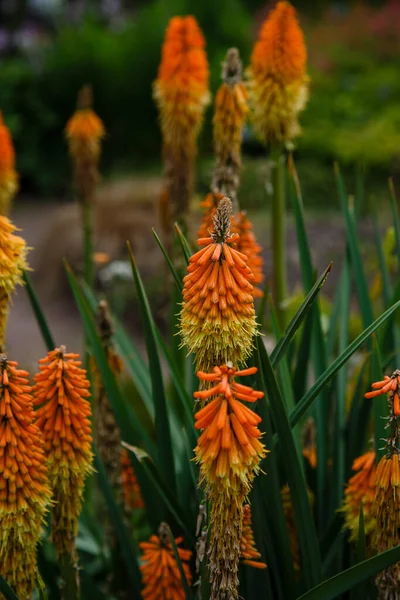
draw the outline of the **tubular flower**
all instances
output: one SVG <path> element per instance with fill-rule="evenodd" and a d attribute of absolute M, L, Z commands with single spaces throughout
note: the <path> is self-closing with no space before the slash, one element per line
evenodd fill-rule
<path fill-rule="evenodd" d="M 209 238 L 199 238 L 198 244 L 205 247 L 191 257 L 184 280 L 183 303 L 180 320 L 181 324 L 182 345 L 195 353 L 197 369 L 208 370 L 215 364 L 222 364 L 228 360 L 240 365 L 251 352 L 253 337 L 256 333 L 256 325 L 252 281 L 254 277 L 247 265 L 248 257 L 229 246 L 239 238 L 230 234 L 230 224 L 232 212 L 232 204 L 227 197 L 220 201 L 214 220 L 214 229 Z"/>
<path fill-rule="evenodd" d="M 371 512 L 373 502 L 375 494 L 375 478 L 376 474 L 375 459 L 375 452 L 371 451 L 362 455 L 353 461 L 352 469 L 356 472 L 349 480 L 346 486 L 343 504 L 340 511 L 344 513 L 345 526 L 350 533 L 350 540 L 357 541 L 360 509 L 362 503 L 364 520 L 365 534 L 370 535 L 374 531 L 376 523 L 375 519 Z"/>
<path fill-rule="evenodd" d="M 15 168 L 15 153 L 10 133 L 3 120 L 1 110 L 0 113 L 0 215 L 8 215 L 11 203 L 18 189 L 18 177 Z"/>
<path fill-rule="evenodd" d="M 92 100 L 92 94 L 89 86 L 84 86 L 80 91 L 78 97 L 77 109 L 70 119 L 67 123 L 65 129 L 65 133 L 74 168 L 74 174 L 75 182 L 80 200 L 84 200 L 88 201 L 92 198 L 96 184 L 98 180 L 98 164 L 100 152 L 100 143 L 105 134 L 104 126 L 101 120 L 91 108 Z"/>
<path fill-rule="evenodd" d="M 35 418 L 32 401 L 31 388 L 28 384 L 28 372 L 17 369 L 17 363 L 8 360 L 6 354 L 0 354 L 0 572 L 21 599 L 30 597 L 37 580 L 36 548 L 40 537 L 51 495 L 46 473 L 46 462 L 41 432 L 34 422 Z"/>
<path fill-rule="evenodd" d="M 257 426 L 262 419 L 241 402 L 243 401 L 252 403 L 263 396 L 262 392 L 256 391 L 235 381 L 236 377 L 254 374 L 258 370 L 254 367 L 239 372 L 229 363 L 220 367 L 214 367 L 213 373 L 197 372 L 199 380 L 216 384 L 209 389 L 195 392 L 194 397 L 203 401 L 212 399 L 195 414 L 195 428 L 203 430 L 195 450 L 196 461 L 200 464 L 200 484 L 204 484 L 206 493 L 211 503 L 211 530 L 210 545 L 208 553 L 211 585 L 211 599 L 229 600 L 238 598 L 238 578 L 237 573 L 241 550 L 243 511 L 243 504 L 250 491 L 255 475 L 260 471 L 260 462 L 267 452 L 264 446 L 259 439 L 262 435 Z"/>
<path fill-rule="evenodd" d="M 252 523 L 251 508 L 249 504 L 245 504 L 243 508 L 243 525 L 241 547 L 241 556 L 243 559 L 243 563 L 249 566 L 260 569 L 264 569 L 267 567 L 266 563 L 259 561 L 261 555 L 257 550 L 255 544 Z"/>
<path fill-rule="evenodd" d="M 307 54 L 302 31 L 297 20 L 295 9 L 287 1 L 279 1 L 262 27 L 251 57 L 251 66 L 249 70 L 249 88 L 252 107 L 252 120 L 255 133 L 265 142 L 273 144 L 288 142 L 300 134 L 300 128 L 297 119 L 299 112 L 304 109 L 308 95 L 308 77 L 306 73 L 306 64 Z"/>
<path fill-rule="evenodd" d="M 212 189 L 230 197 L 235 202 L 239 181 L 239 174 L 241 167 L 241 151 L 242 131 L 248 111 L 247 96 L 247 90 L 241 79 L 242 67 L 237 48 L 228 49 L 226 60 L 223 64 L 222 73 L 223 82 L 217 92 L 215 100 L 215 106 L 213 122 L 214 147 L 216 160 Z"/>
<path fill-rule="evenodd" d="M 238 250 L 247 256 L 248 260 L 247 264 L 254 276 L 253 284 L 257 285 L 261 284 L 264 278 L 263 270 L 264 262 L 262 256 L 262 248 L 258 243 L 254 234 L 252 224 L 244 211 L 241 211 L 236 220 L 236 226 L 239 237 Z M 263 292 L 258 287 L 254 287 L 253 291 L 254 297 L 263 297 Z"/>
<path fill-rule="evenodd" d="M 0 348 L 4 345 L 5 339 L 5 331 L 8 313 L 8 306 L 11 295 L 17 285 L 23 285 L 22 274 L 28 267 L 26 260 L 27 247 L 24 239 L 14 234 L 17 229 L 6 216 L 0 216 Z"/>
<path fill-rule="evenodd" d="M 204 110 L 210 100 L 208 88 L 209 73 L 204 37 L 194 17 L 172 17 L 166 30 L 158 76 L 153 85 L 153 95 L 159 111 L 163 144 L 163 152 L 166 165 L 167 197 L 172 205 L 171 210 L 173 218 L 180 220 L 187 210 L 192 190 L 194 160 L 196 153 L 196 142 L 203 120 Z"/>
<path fill-rule="evenodd" d="M 127 450 L 123 448 L 121 455 L 121 460 L 122 480 L 124 504 L 125 510 L 128 512 L 135 509 L 143 508 L 144 504 L 139 485 L 137 481 L 136 475 L 130 460 Z"/>
<path fill-rule="evenodd" d="M 165 523 L 161 523 L 159 530 L 159 536 L 152 535 L 148 542 L 141 542 L 139 545 L 143 552 L 142 559 L 143 563 L 140 568 L 143 577 L 144 589 L 142 593 L 143 600 L 185 600 L 185 594 L 179 570 L 168 533 L 168 527 Z M 180 548 L 183 538 L 176 538 L 177 549 L 188 584 L 191 585 L 191 575 L 188 563 L 191 557 L 191 551 Z"/>
<path fill-rule="evenodd" d="M 373 383 L 371 387 L 375 389 L 374 390 L 365 394 L 365 398 L 372 398 L 384 394 L 388 394 L 389 409 L 391 410 L 392 416 L 396 417 L 400 416 L 400 400 L 399 396 L 400 376 L 400 370 L 395 370 L 391 376 L 385 376 L 383 380 L 378 382 Z"/>
<path fill-rule="evenodd" d="M 62 346 L 48 353 L 47 357 L 39 360 L 39 373 L 35 376 L 34 403 L 37 408 L 37 423 L 43 434 L 48 465 L 49 480 L 53 491 L 55 503 L 52 512 L 52 531 L 53 541 L 59 555 L 66 553 L 74 557 L 75 553 L 75 538 L 78 527 L 78 519 L 82 505 L 85 480 L 92 471 L 92 463 L 91 408 L 88 400 L 90 396 L 89 389 L 90 385 L 86 377 L 86 372 L 80 367 L 79 354 L 66 353 L 66 347 Z"/>

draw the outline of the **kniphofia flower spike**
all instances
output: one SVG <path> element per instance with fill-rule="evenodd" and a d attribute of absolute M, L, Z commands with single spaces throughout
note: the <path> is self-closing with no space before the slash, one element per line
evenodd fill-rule
<path fill-rule="evenodd" d="M 267 567 L 266 563 L 260 561 L 261 555 L 256 548 L 252 526 L 251 508 L 249 504 L 245 504 L 243 508 L 243 528 L 241 546 L 241 554 L 244 564 L 259 569 L 264 569 Z"/>
<path fill-rule="evenodd" d="M 400 376 L 400 370 L 395 370 L 390 377 L 386 375 L 383 380 L 376 382 L 372 384 L 373 391 L 368 392 L 365 394 L 365 398 L 372 398 L 384 394 L 389 394 L 388 400 L 389 398 L 393 403 L 393 416 L 400 416 L 400 400 L 399 396 Z"/>
<path fill-rule="evenodd" d="M 369 451 L 360 456 L 353 461 L 352 468 L 355 473 L 349 480 L 346 486 L 343 504 L 341 510 L 344 515 L 345 523 L 345 527 L 350 531 L 350 539 L 353 541 L 358 541 L 360 506 L 362 503 L 363 511 L 365 535 L 369 535 L 374 531 L 376 522 L 371 510 L 375 494 L 375 485 L 376 469 L 375 462 L 376 456 L 374 451 Z"/>
<path fill-rule="evenodd" d="M 0 215 L 8 215 L 11 203 L 18 189 L 18 177 L 15 168 L 15 153 L 10 133 L 3 121 L 1 110 L 0 113 Z"/>

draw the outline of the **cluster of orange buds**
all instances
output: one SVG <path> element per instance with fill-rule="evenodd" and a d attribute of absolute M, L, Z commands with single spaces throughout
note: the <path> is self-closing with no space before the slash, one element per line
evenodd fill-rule
<path fill-rule="evenodd" d="M 248 357 L 251 351 L 253 337 L 256 333 L 256 324 L 252 281 L 255 277 L 247 265 L 248 258 L 231 246 L 239 240 L 238 236 L 231 235 L 230 230 L 232 211 L 232 202 L 227 198 L 223 198 L 219 203 L 214 219 L 214 229 L 209 237 L 199 239 L 198 244 L 205 247 L 191 256 L 184 282 L 182 311 L 180 317 L 182 344 L 195 354 L 197 368 L 205 372 L 217 364 L 223 364 L 229 361 L 239 365 Z"/>
<path fill-rule="evenodd" d="M 210 401 L 195 414 L 195 428 L 203 430 L 195 450 L 196 461 L 200 464 L 200 483 L 205 485 L 206 493 L 211 502 L 211 513 L 210 522 L 211 530 L 208 554 L 210 574 L 212 600 L 234 598 L 238 598 L 238 567 L 241 554 L 242 543 L 243 505 L 250 491 L 255 475 L 260 471 L 260 463 L 267 453 L 265 447 L 260 441 L 261 433 L 258 428 L 261 418 L 246 406 L 242 401 L 253 403 L 264 394 L 237 382 L 234 378 L 254 374 L 258 370 L 254 367 L 239 371 L 229 363 L 215 368 L 212 373 L 197 372 L 199 379 L 209 385 L 214 384 L 211 388 L 195 392 L 194 397 L 203 402 Z M 225 535 L 219 535 L 222 529 Z"/>
<path fill-rule="evenodd" d="M 345 526 L 350 534 L 350 540 L 357 541 L 359 533 L 359 521 L 360 507 L 362 504 L 363 510 L 365 534 L 369 536 L 375 529 L 376 522 L 371 510 L 375 495 L 375 483 L 376 471 L 375 460 L 376 456 L 374 451 L 369 451 L 360 456 L 353 461 L 352 470 L 356 472 L 349 480 L 346 486 L 341 512 L 344 514 Z"/>
<path fill-rule="evenodd" d="M 52 510 L 52 537 L 58 555 L 67 554 L 75 558 L 75 539 L 78 527 L 78 519 L 82 505 L 85 480 L 92 471 L 92 461 L 91 408 L 88 400 L 90 384 L 86 377 L 86 371 L 80 367 L 79 355 L 66 352 L 65 346 L 52 350 L 45 358 L 39 360 L 39 373 L 34 377 L 35 385 L 33 389 L 34 403 L 36 407 L 37 424 L 43 435 L 48 467 L 48 474 L 55 501 Z"/>
<path fill-rule="evenodd" d="M 37 582 L 38 574 L 36 559 L 36 550 L 42 530 L 51 494 L 46 473 L 46 461 L 41 433 L 35 422 L 31 390 L 28 381 L 28 373 L 17 368 L 17 363 L 8 359 L 6 354 L 0 354 L 0 573 L 6 580 L 20 598 L 29 598 Z"/>
<path fill-rule="evenodd" d="M 7 217 L 0 215 L 0 350 L 5 342 L 5 331 L 8 313 L 8 307 L 10 298 L 16 286 L 22 284 L 22 275 L 24 270 L 29 269 L 26 260 L 27 248 L 25 240 L 15 234 L 16 228 Z"/>
<path fill-rule="evenodd" d="M 389 409 L 391 410 L 393 417 L 400 417 L 400 401 L 399 397 L 400 375 L 400 370 L 395 370 L 391 376 L 384 376 L 384 379 L 378 382 L 374 382 L 372 385 L 373 391 L 368 392 L 365 394 L 365 398 L 372 398 L 379 395 L 388 394 Z"/>
<path fill-rule="evenodd" d="M 196 142 L 203 120 L 204 111 L 210 100 L 210 95 L 208 90 L 209 72 L 203 34 L 193 16 L 180 17 L 176 16 L 171 19 L 166 30 L 161 59 L 157 77 L 153 85 L 153 96 L 159 109 L 167 185 L 161 197 L 161 210 L 165 218 L 181 221 L 187 211 L 192 192 L 194 160 L 196 153 Z"/>
<path fill-rule="evenodd" d="M 227 56 L 222 68 L 222 83 L 217 92 L 215 99 L 215 107 L 213 121 L 214 146 L 216 163 L 212 185 L 212 189 L 230 197 L 235 203 L 239 180 L 239 174 L 241 166 L 241 152 L 242 132 L 248 112 L 247 93 L 246 87 L 241 78 L 242 72 L 242 66 L 237 48 L 232 48 L 227 51 Z"/>
<path fill-rule="evenodd" d="M 243 560 L 243 563 L 249 566 L 260 569 L 264 569 L 267 567 L 266 563 L 260 561 L 261 555 L 256 548 L 252 526 L 252 521 L 251 508 L 249 504 L 245 504 L 243 508 L 243 524 L 241 546 L 241 556 Z"/>
<path fill-rule="evenodd" d="M 0 112 L 0 215 L 8 215 L 11 203 L 18 189 L 18 177 L 15 168 L 15 153 L 11 136 L 9 130 L 4 123 L 1 111 Z"/>
<path fill-rule="evenodd" d="M 185 594 L 179 569 L 168 533 L 168 527 L 165 523 L 161 523 L 159 530 L 159 535 L 152 535 L 148 542 L 142 542 L 138 545 L 143 549 L 141 570 L 143 578 L 144 589 L 142 593 L 143 600 L 185 600 Z M 191 557 L 191 551 L 180 548 L 183 538 L 176 538 L 175 541 L 186 579 L 189 585 L 191 584 L 191 574 L 188 563 Z"/>
<path fill-rule="evenodd" d="M 264 276 L 263 270 L 264 262 L 262 256 L 262 247 L 257 241 L 253 230 L 253 226 L 251 222 L 244 211 L 241 211 L 235 220 L 236 231 L 238 232 L 239 236 L 238 250 L 247 256 L 248 260 L 247 264 L 254 276 L 254 280 L 253 281 L 254 287 L 253 291 L 254 297 L 262 297 L 263 293 L 257 286 L 263 282 Z"/>
<path fill-rule="evenodd" d="M 98 178 L 98 164 L 101 147 L 100 143 L 105 134 L 104 126 L 101 120 L 91 108 L 92 102 L 92 94 L 90 86 L 84 86 L 80 91 L 78 95 L 77 109 L 68 122 L 65 128 L 65 133 L 74 167 L 75 182 L 80 202 L 86 202 L 91 201 Z"/>
<path fill-rule="evenodd" d="M 129 458 L 127 450 L 123 448 L 121 455 L 122 482 L 124 505 L 126 511 L 130 511 L 136 509 L 143 508 L 144 504 L 141 492 L 134 469 Z"/>
<path fill-rule="evenodd" d="M 255 133 L 267 144 L 279 144 L 288 142 L 301 133 L 297 120 L 299 112 L 304 109 L 308 96 L 308 77 L 306 73 L 307 52 L 302 31 L 298 22 L 295 10 L 289 2 L 279 1 L 273 9 L 260 31 L 259 38 L 254 47 L 251 58 L 251 66 L 249 70 L 249 88 L 252 111 L 251 116 Z"/>

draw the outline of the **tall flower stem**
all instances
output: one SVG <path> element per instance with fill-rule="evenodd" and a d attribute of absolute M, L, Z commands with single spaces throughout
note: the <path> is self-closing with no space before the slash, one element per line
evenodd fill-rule
<path fill-rule="evenodd" d="M 84 275 L 84 279 L 87 285 L 92 288 L 94 284 L 93 255 L 93 217 L 92 202 L 86 198 L 82 198 L 80 204 L 81 204 L 82 216 L 83 240 Z"/>
<path fill-rule="evenodd" d="M 272 185 L 271 206 L 271 233 L 273 257 L 273 296 L 281 329 L 284 330 L 286 326 L 286 312 L 284 304 L 287 297 L 287 276 L 286 253 L 286 213 L 285 190 L 285 158 L 279 147 L 272 152 L 271 157 L 273 162 L 272 166 L 271 181 Z"/>
<path fill-rule="evenodd" d="M 63 582 L 62 597 L 65 600 L 79 600 L 80 596 L 80 591 L 78 570 L 71 557 L 68 553 L 64 553 L 59 556 L 59 561 L 61 576 Z"/>

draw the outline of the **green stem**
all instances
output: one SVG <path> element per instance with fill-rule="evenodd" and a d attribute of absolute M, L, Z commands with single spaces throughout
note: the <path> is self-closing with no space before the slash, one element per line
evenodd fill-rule
<path fill-rule="evenodd" d="M 272 216 L 271 225 L 272 229 L 271 233 L 273 256 L 273 297 L 280 326 L 283 332 L 286 327 L 286 311 L 284 307 L 284 302 L 287 297 L 287 280 L 286 257 L 286 217 L 285 194 L 285 159 L 280 149 L 271 154 L 273 162 L 271 178 L 272 182 Z"/>
<path fill-rule="evenodd" d="M 63 600 L 79 600 L 80 596 L 80 591 L 79 572 L 77 566 L 72 559 L 71 555 L 65 553 L 59 556 L 59 562 L 62 580 L 64 585 L 62 591 L 62 596 Z"/>
<path fill-rule="evenodd" d="M 81 205 L 82 209 L 83 240 L 84 275 L 84 279 L 87 285 L 91 288 L 93 288 L 94 282 L 93 255 L 93 218 L 92 203 L 87 199 L 82 199 Z"/>

